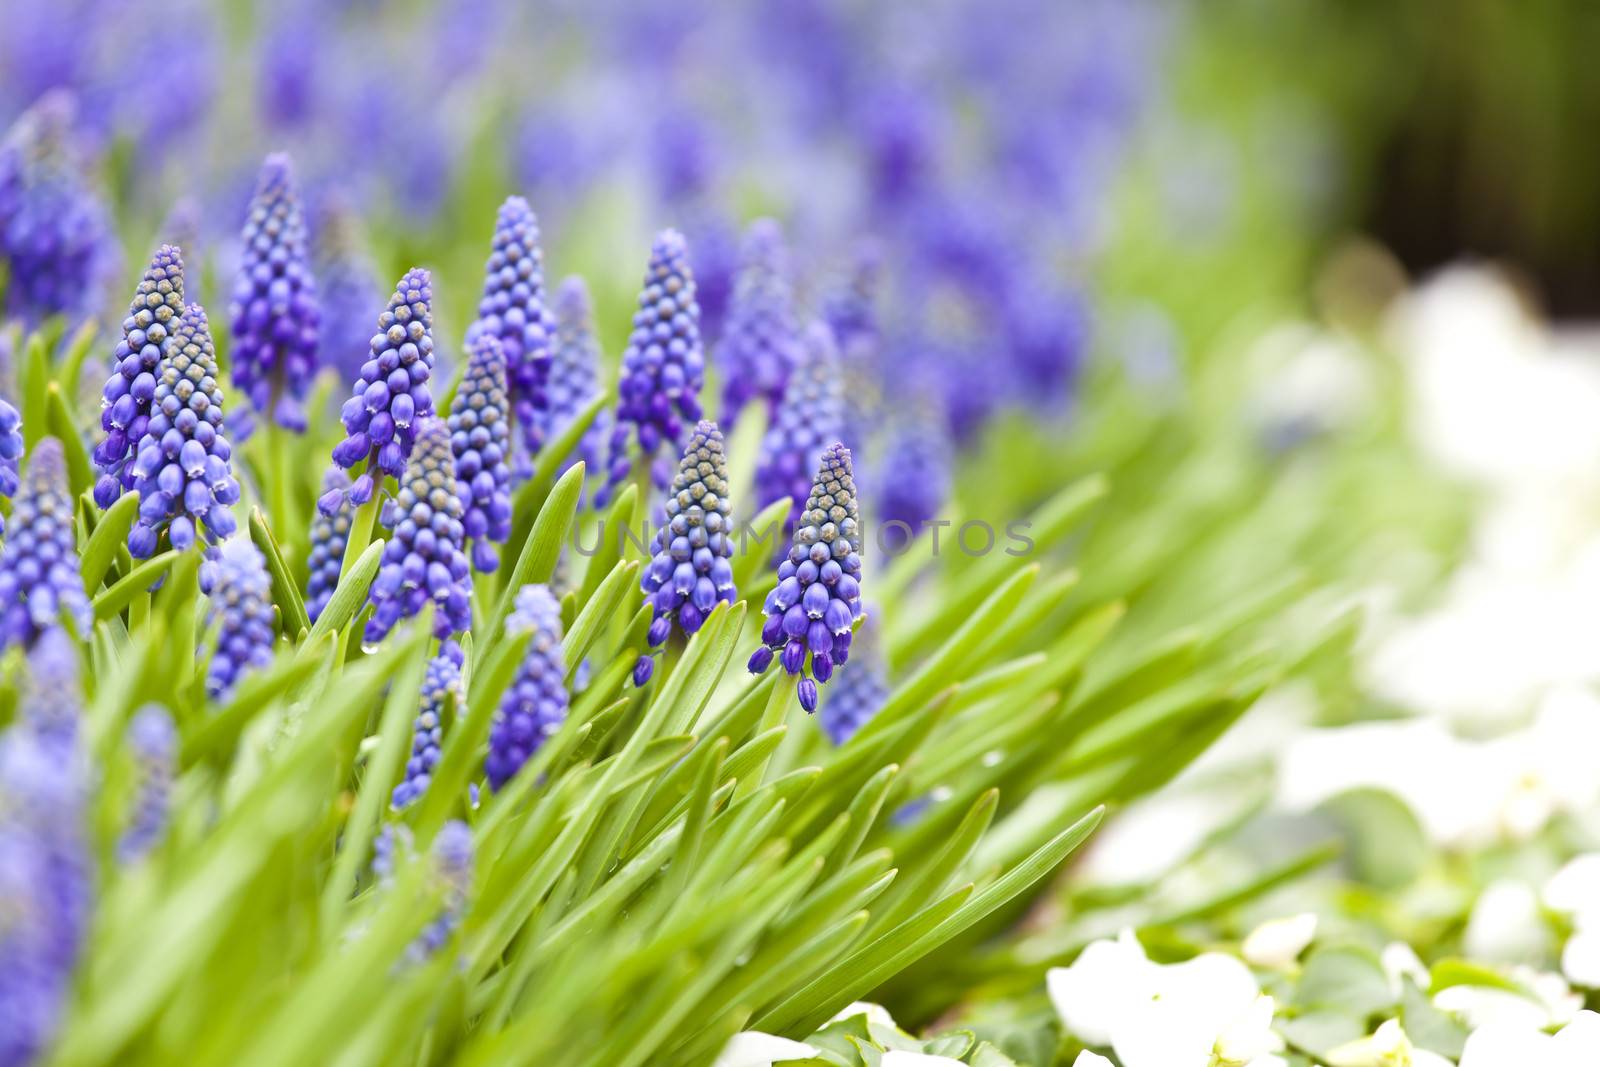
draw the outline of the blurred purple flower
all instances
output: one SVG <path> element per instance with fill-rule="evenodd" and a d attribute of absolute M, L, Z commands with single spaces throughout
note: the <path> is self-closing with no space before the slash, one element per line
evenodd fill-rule
<path fill-rule="evenodd" d="M 333 368 L 341 381 L 354 381 L 368 352 L 372 331 L 372 312 L 382 299 L 377 270 L 371 258 L 356 211 L 342 195 L 328 196 L 318 217 L 314 236 L 315 266 L 321 310 L 317 364 Z"/>
<path fill-rule="evenodd" d="M 247 538 L 234 537 L 222 545 L 212 572 L 208 626 L 218 627 L 218 641 L 208 669 L 206 686 L 207 694 L 217 701 L 227 701 L 242 678 L 271 664 L 276 637 L 276 620 L 270 580 L 262 554 Z"/>
<path fill-rule="evenodd" d="M 11 518 L 11 535 L 0 555 L 0 648 L 32 645 L 40 634 L 56 626 L 65 614 L 80 638 L 88 638 L 94 619 L 83 584 L 75 541 L 73 500 L 68 488 L 66 466 L 60 441 L 46 436 L 36 444 L 23 471 Z"/>
<path fill-rule="evenodd" d="M 534 635 L 510 688 L 504 695 L 490 734 L 486 771 L 492 790 L 501 790 L 566 719 L 568 706 L 559 604 L 545 585 L 527 585 L 518 592 L 513 611 L 505 623 L 508 637 L 528 632 Z"/>
<path fill-rule="evenodd" d="M 592 306 L 587 286 L 581 277 L 571 276 L 564 279 L 556 291 L 553 304 L 556 327 L 548 392 L 549 402 L 547 440 L 562 433 L 582 409 L 601 393 L 599 343 L 594 331 Z M 583 435 L 574 454 L 562 462 L 562 472 L 580 458 L 590 473 L 600 468 L 606 423 L 605 412 L 601 412 Z"/>
<path fill-rule="evenodd" d="M 800 327 L 794 311 L 790 282 L 788 255 L 781 227 L 774 219 L 758 219 L 747 228 L 742 242 L 740 268 L 724 331 L 715 352 L 723 380 L 722 419 L 730 428 L 746 404 L 758 399 L 764 401 L 770 418 L 776 419 L 791 374 L 801 361 Z"/>
<path fill-rule="evenodd" d="M 137 770 L 137 792 L 133 809 L 117 846 L 117 859 L 124 864 L 135 862 L 159 842 L 166 829 L 178 746 L 178 735 L 170 713 L 161 705 L 149 704 L 139 709 L 128 723 L 126 740 Z"/>
<path fill-rule="evenodd" d="M 413 728 L 413 743 L 403 779 L 393 790 L 391 803 L 395 810 L 404 809 L 426 791 L 442 748 L 443 719 L 448 700 L 453 696 L 456 715 L 464 713 L 466 697 L 461 670 L 464 659 L 463 650 L 454 641 L 446 641 L 427 666 L 421 694 L 421 707 Z"/>
<path fill-rule="evenodd" d="M 852 651 L 856 664 L 849 672 L 842 672 L 837 684 L 830 689 L 818 712 L 819 725 L 835 745 L 843 745 L 874 717 L 885 704 L 889 692 L 884 661 L 876 636 L 876 624 L 870 619 L 863 623 L 852 646 Z"/>

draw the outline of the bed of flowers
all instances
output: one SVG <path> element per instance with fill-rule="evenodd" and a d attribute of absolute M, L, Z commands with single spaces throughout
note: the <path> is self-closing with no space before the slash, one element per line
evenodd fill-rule
<path fill-rule="evenodd" d="M 1227 30 L 1163 5 L 1007 3 L 977 34 L 971 5 L 754 5 L 703 16 L 421 5 L 404 15 L 291 1 L 271 19 L 245 5 L 27 7 L 0 47 L 0 671 L 0 1067 L 168 1064 L 604 1067 L 1577 1067 L 1600 1063 L 1600 704 L 1599 605 L 1600 393 L 1590 338 L 1548 328 L 1497 272 L 1467 268 L 1412 286 L 1375 245 L 1321 243 L 1319 193 L 1300 172 L 1248 176 L 1177 118 L 1176 101 Z M 181 14 L 189 33 L 158 79 L 131 78 L 106 56 Z M 1273 88 L 1280 57 L 1263 44 L 1237 98 L 1212 102 L 1220 130 Z M 712 64 L 754 87 L 733 101 L 698 76 Z M 370 51 L 435 58 L 397 79 Z M 1201 163 L 1174 185 L 1174 152 Z M 1028 47 L 1040 24 L 1062 48 Z"/>

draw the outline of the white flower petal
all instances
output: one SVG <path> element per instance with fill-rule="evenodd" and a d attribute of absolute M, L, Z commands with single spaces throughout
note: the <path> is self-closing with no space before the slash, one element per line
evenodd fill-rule
<path fill-rule="evenodd" d="M 898 1028 L 889 1012 L 882 1006 L 875 1003 L 858 1001 L 851 1004 L 835 1015 L 829 1022 L 839 1022 L 860 1015 L 865 1015 L 869 1022 Z"/>
<path fill-rule="evenodd" d="M 1575 985 L 1586 988 L 1600 988 L 1600 929 L 1578 929 L 1569 937 L 1563 949 L 1561 959 L 1561 969 L 1566 978 Z"/>
<path fill-rule="evenodd" d="M 1431 980 L 1428 969 L 1412 947 L 1404 941 L 1394 941 L 1385 946 L 1380 955 L 1380 961 L 1392 993 L 1398 997 L 1402 990 L 1402 979 L 1409 978 L 1421 989 L 1427 989 Z"/>
<path fill-rule="evenodd" d="M 1600 921 L 1600 852 L 1577 856 L 1567 863 L 1545 883 L 1542 892 L 1543 903 L 1552 911 L 1569 916 L 1578 916 L 1592 909 L 1596 910 L 1595 918 Z"/>
<path fill-rule="evenodd" d="M 1073 1062 L 1072 1067 L 1114 1067 L 1113 1062 L 1103 1056 L 1087 1050 L 1082 1050 Z"/>
<path fill-rule="evenodd" d="M 1102 1046 L 1111 1045 L 1112 1035 L 1126 1016 L 1153 996 L 1159 968 L 1150 962 L 1131 931 L 1125 931 L 1116 941 L 1096 941 L 1087 946 L 1070 967 L 1050 969 L 1046 976 L 1047 992 L 1065 1028 L 1085 1044 Z"/>
<path fill-rule="evenodd" d="M 746 1031 L 735 1034 L 724 1047 L 712 1067 L 768 1067 L 777 1062 L 815 1058 L 820 1051 L 812 1046 L 785 1038 L 756 1031 Z"/>
<path fill-rule="evenodd" d="M 1294 916 L 1267 921 L 1254 929 L 1243 942 L 1241 953 L 1246 961 L 1258 967 L 1282 970 L 1291 967 L 1315 937 L 1318 919 L 1314 913 L 1304 913 Z"/>
<path fill-rule="evenodd" d="M 1503 879 L 1493 883 L 1481 894 L 1472 911 L 1464 937 L 1468 957 L 1495 962 L 1518 962 L 1542 958 L 1548 946 L 1549 932 L 1540 911 L 1538 896 L 1530 885 L 1517 880 Z"/>
<path fill-rule="evenodd" d="M 1535 1067 L 1556 1067 L 1554 1038 L 1536 1028 L 1507 1023 L 1493 1023 L 1476 1029 L 1468 1036 L 1458 1067 Z"/>

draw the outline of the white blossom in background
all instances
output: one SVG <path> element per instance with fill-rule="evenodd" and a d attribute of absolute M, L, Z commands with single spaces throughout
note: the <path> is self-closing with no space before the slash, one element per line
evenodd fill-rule
<path fill-rule="evenodd" d="M 713 1067 L 772 1067 L 776 1063 L 814 1058 L 819 1054 L 819 1050 L 807 1044 L 757 1031 L 744 1031 L 731 1037 L 715 1061 Z"/>
<path fill-rule="evenodd" d="M 1271 997 L 1264 996 L 1248 967 L 1236 957 L 1212 951 L 1177 964 L 1163 965 L 1151 962 L 1130 929 L 1114 940 L 1092 942 L 1070 967 L 1052 969 L 1046 976 L 1048 994 L 1066 1029 L 1087 1045 L 1111 1048 L 1122 1067 L 1280 1067 L 1285 1061 L 1275 1054 L 1283 1049 L 1282 1039 L 1270 1028 L 1275 1007 Z"/>
<path fill-rule="evenodd" d="M 1543 904 L 1552 911 L 1566 917 L 1573 929 L 1562 949 L 1561 966 L 1565 977 L 1575 985 L 1591 989 L 1600 988 L 1600 853 L 1588 853 L 1572 859 L 1545 883 L 1542 892 Z"/>
<path fill-rule="evenodd" d="M 1453 1067 L 1450 1060 L 1434 1052 L 1414 1046 L 1398 1021 L 1391 1019 L 1382 1024 L 1373 1034 L 1333 1049 L 1324 1057 L 1329 1067 Z"/>
<path fill-rule="evenodd" d="M 1072 1067 L 1114 1067 L 1111 1061 L 1105 1057 L 1091 1051 L 1085 1050 L 1080 1052 L 1073 1062 Z"/>
<path fill-rule="evenodd" d="M 1496 1022 L 1475 1029 L 1468 1037 L 1458 1067 L 1591 1067 L 1600 1062 L 1600 1014 L 1584 1010 L 1552 1036 L 1539 1028 Z"/>
<path fill-rule="evenodd" d="M 829 1022 L 840 1022 L 859 1015 L 865 1015 L 868 1022 L 898 1028 L 890 1013 L 882 1006 L 873 1002 L 856 1001 L 844 1008 L 833 1017 Z"/>
<path fill-rule="evenodd" d="M 1403 992 L 1405 979 L 1409 979 L 1420 989 L 1427 989 L 1432 981 L 1429 970 L 1411 945 L 1402 941 L 1394 941 L 1387 944 L 1380 953 L 1380 962 L 1392 995 L 1398 998 Z"/>
<path fill-rule="evenodd" d="M 1475 902 L 1464 934 L 1463 945 L 1469 958 L 1495 963 L 1535 962 L 1544 956 L 1550 946 L 1549 930 L 1542 916 L 1538 895 L 1532 886 L 1516 879 L 1500 879 L 1487 886 Z"/>
<path fill-rule="evenodd" d="M 1298 915 L 1267 921 L 1256 927 L 1245 939 L 1240 952 L 1248 963 L 1258 967 L 1276 970 L 1288 970 L 1297 962 L 1298 958 L 1315 938 L 1318 920 L 1314 913 L 1303 913 Z"/>
<path fill-rule="evenodd" d="M 1583 1007 L 1583 997 L 1573 991 L 1561 975 L 1517 966 L 1510 971 L 1510 979 L 1526 991 L 1528 995 L 1497 987 L 1470 985 L 1451 986 L 1440 991 L 1431 998 L 1434 1006 L 1457 1016 L 1468 1028 L 1503 1027 L 1543 1030 L 1566 1025 L 1574 1020 Z"/>

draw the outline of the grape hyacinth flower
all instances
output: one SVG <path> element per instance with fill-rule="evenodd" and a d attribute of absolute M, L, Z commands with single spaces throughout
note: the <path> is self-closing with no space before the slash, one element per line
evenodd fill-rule
<path fill-rule="evenodd" d="M 951 478 L 951 448 L 934 411 L 933 401 L 913 402 L 904 414 L 891 420 L 881 458 L 875 468 L 872 484 L 879 523 L 901 527 L 907 541 L 914 536 L 934 517 L 948 496 Z"/>
<path fill-rule="evenodd" d="M 105 435 L 95 448 L 92 456 L 101 473 L 93 492 L 99 507 L 108 508 L 125 490 L 134 488 L 133 457 L 146 432 L 161 364 L 172 345 L 172 334 L 184 311 L 184 267 L 179 248 L 166 244 L 157 251 L 143 275 L 122 325 L 123 337 L 112 358 L 113 369 L 102 390 L 101 426 Z"/>
<path fill-rule="evenodd" d="M 441 914 L 424 929 L 407 949 L 407 959 L 413 963 L 418 963 L 432 957 L 445 946 L 459 925 L 465 909 L 473 875 L 473 844 L 471 831 L 467 824 L 459 820 L 450 820 L 441 827 L 432 844 L 431 853 L 434 869 L 444 888 L 444 905 Z"/>
<path fill-rule="evenodd" d="M 695 282 L 689 266 L 686 242 L 676 231 L 667 230 L 656 236 L 629 343 L 622 357 L 615 424 L 611 434 L 607 480 L 596 494 L 596 506 L 604 506 L 613 490 L 629 476 L 633 463 L 627 449 L 630 432 L 636 433 L 643 459 L 652 460 L 663 443 L 676 445 L 682 436 L 682 420 L 697 420 L 702 416 L 698 396 L 704 374 L 704 360 L 699 334 Z"/>
<path fill-rule="evenodd" d="M 641 588 L 651 602 L 653 617 L 647 638 L 653 651 L 665 643 L 675 621 L 687 637 L 696 633 L 718 601 L 732 603 L 736 592 L 729 558 L 732 553 L 731 505 L 723 435 L 714 422 L 700 421 L 684 454 L 665 505 L 666 520 L 655 535 L 653 558 L 641 576 Z M 653 673 L 653 653 L 639 657 L 633 674 L 635 686 L 643 686 Z"/>
<path fill-rule="evenodd" d="M 446 641 L 427 667 L 422 688 L 420 712 L 414 722 L 412 751 L 405 767 L 405 778 L 393 789 L 391 803 L 395 810 L 402 810 L 422 795 L 431 781 L 431 775 L 441 754 L 443 722 L 447 699 L 453 695 L 457 712 L 464 708 L 466 698 L 461 670 L 464 660 L 463 650 L 454 641 Z"/>
<path fill-rule="evenodd" d="M 790 377 L 802 358 L 800 327 L 795 315 L 788 276 L 788 257 L 781 228 L 774 219 L 758 219 L 748 227 L 741 248 L 741 264 L 729 308 L 726 327 L 715 350 L 723 379 L 722 416 L 729 429 L 746 404 L 759 399 L 765 401 L 771 416 L 776 417 Z"/>
<path fill-rule="evenodd" d="M 0 260 L 8 265 L 7 310 L 31 324 L 60 313 L 76 320 L 96 308 L 101 284 L 113 259 L 113 233 L 105 207 L 92 190 L 72 141 L 77 104 L 69 91 L 57 90 L 46 93 L 16 121 L 0 146 Z"/>
<path fill-rule="evenodd" d="M 164 531 L 175 549 L 186 550 L 195 543 L 198 526 L 203 526 L 206 542 L 213 544 L 232 536 L 238 527 L 230 508 L 240 500 L 240 487 L 231 472 L 231 448 L 224 428 L 223 397 L 217 381 L 219 372 L 205 312 L 198 304 L 190 304 L 173 330 L 168 352 L 160 365 L 148 423 L 132 466 L 139 497 L 139 516 L 128 536 L 129 551 L 136 559 L 153 556 Z"/>
<path fill-rule="evenodd" d="M 370 465 L 344 492 L 325 492 L 318 502 L 323 515 L 333 515 L 342 498 L 359 507 L 372 499 L 379 476 L 403 477 L 412 451 L 417 421 L 433 415 L 433 401 L 429 383 L 433 366 L 433 351 L 430 277 L 427 271 L 416 267 L 402 277 L 368 344 L 370 353 L 340 414 L 348 436 L 333 449 L 333 461 L 347 471 L 366 458 Z"/>
<path fill-rule="evenodd" d="M 548 408 L 547 385 L 550 363 L 550 342 L 556 327 L 543 301 L 543 266 L 539 229 L 535 215 L 524 198 L 510 196 L 498 211 L 492 251 L 485 268 L 485 282 L 476 320 L 468 330 L 468 339 L 485 332 L 497 338 L 503 347 L 514 417 L 521 432 L 521 441 L 528 455 L 538 452 Z"/>
<path fill-rule="evenodd" d="M 289 156 L 276 152 L 264 162 L 242 234 L 243 254 L 230 305 L 232 378 L 250 405 L 250 415 L 242 419 L 236 435 L 242 440 L 250 434 L 253 414 L 271 412 L 276 424 L 298 433 L 306 430 L 305 396 L 315 371 L 320 319 L 316 285 L 310 269 L 305 222 Z"/>
<path fill-rule="evenodd" d="M 92 861 L 88 838 L 86 769 L 74 735 L 51 736 L 20 722 L 0 736 L 0 900 L 6 901 L 0 915 L 0 1015 L 0 1063 L 22 1065 L 38 1062 L 55 1038 L 70 994 L 73 974 L 89 924 L 92 886 Z"/>
<path fill-rule="evenodd" d="M 885 704 L 889 692 L 884 661 L 876 639 L 875 626 L 868 620 L 851 647 L 858 664 L 848 672 L 842 672 L 837 684 L 831 688 L 818 713 L 819 725 L 835 745 L 843 745 L 874 717 Z"/>
<path fill-rule="evenodd" d="M 343 197 L 331 197 L 322 207 L 314 237 L 315 269 L 321 308 L 318 356 L 318 365 L 333 368 L 341 381 L 352 381 L 359 376 L 371 336 L 372 310 L 383 299 L 377 272 L 363 237 L 357 214 Z"/>
<path fill-rule="evenodd" d="M 797 699 L 806 712 L 816 711 L 819 684 L 828 682 L 836 666 L 842 666 L 848 658 L 853 622 L 861 617 L 860 586 L 861 569 L 859 515 L 849 450 L 837 442 L 824 454 L 787 558 L 778 566 L 779 585 L 768 595 L 764 610 L 767 617 L 762 632 L 763 646 L 750 657 L 749 672 L 763 674 L 777 654 L 786 673 L 797 676 Z"/>
<path fill-rule="evenodd" d="M 271 664 L 276 636 L 275 610 L 271 596 L 271 582 L 261 552 L 247 538 L 235 537 L 222 544 L 214 569 L 208 625 L 220 625 L 218 643 L 209 665 L 206 686 L 208 696 L 225 701 L 244 677 Z"/>
<path fill-rule="evenodd" d="M 519 589 L 513 610 L 506 623 L 507 636 L 530 632 L 534 635 L 512 685 L 503 698 L 491 731 L 486 769 L 491 788 L 499 792 L 566 719 L 569 698 L 565 685 L 565 666 L 559 605 L 546 586 L 534 584 Z"/>
<path fill-rule="evenodd" d="M 547 439 L 559 435 L 600 392 L 600 347 L 594 331 L 592 307 L 588 289 L 582 277 L 572 276 L 563 280 L 556 292 L 553 303 L 556 331 L 549 377 Z M 562 472 L 580 458 L 591 471 L 599 469 L 605 417 L 603 411 L 585 432 L 574 455 L 565 458 L 561 468 Z"/>
<path fill-rule="evenodd" d="M 430 599 L 437 605 L 432 627 L 437 638 L 470 629 L 472 584 L 464 544 L 463 506 L 448 431 L 443 420 L 429 416 L 417 424 L 415 453 L 396 497 L 386 506 L 384 521 L 394 531 L 383 551 L 381 567 L 368 595 L 375 611 L 365 627 L 364 640 L 372 645 L 383 640 L 400 620 L 416 616 Z"/>
<path fill-rule="evenodd" d="M 842 429 L 842 399 L 837 356 L 831 330 L 820 321 L 811 323 L 805 334 L 804 361 L 791 377 L 782 403 L 776 410 L 765 434 L 755 481 L 758 507 L 763 508 L 786 497 L 796 504 L 805 498 L 811 484 L 811 475 L 829 442 L 837 439 Z M 796 521 L 793 508 L 785 535 L 792 530 Z"/>
<path fill-rule="evenodd" d="M 510 468 L 507 462 L 510 450 L 506 366 L 500 342 L 492 334 L 481 333 L 467 341 L 469 364 L 454 397 L 447 422 L 457 478 L 464 503 L 463 527 L 471 546 L 473 567 L 487 574 L 498 569 L 498 555 L 493 545 L 506 542 L 511 530 Z"/>
<path fill-rule="evenodd" d="M 877 243 L 868 241 L 858 249 L 847 279 L 825 301 L 824 318 L 834 333 L 838 346 L 842 353 L 851 351 L 858 343 L 873 344 L 878 337 L 877 302 L 883 270 L 883 253 Z"/>
<path fill-rule="evenodd" d="M 325 494 L 336 494 L 340 502 L 331 516 L 318 511 L 313 514 L 309 533 L 308 576 L 305 604 L 309 620 L 315 622 L 330 600 L 338 583 L 352 522 L 352 507 L 343 499 L 351 484 L 348 474 L 338 466 L 330 466 L 324 477 L 323 488 Z"/>
<path fill-rule="evenodd" d="M 0 556 L 0 649 L 14 645 L 31 646 L 43 632 L 57 625 L 64 612 L 80 637 L 88 638 L 94 619 L 85 591 L 75 541 L 72 497 L 68 489 L 66 467 L 61 443 L 51 436 L 39 441 L 29 459 L 13 506 L 11 536 Z"/>
<path fill-rule="evenodd" d="M 138 860 L 159 842 L 166 829 L 178 742 L 177 732 L 170 713 L 161 705 L 149 704 L 138 710 L 130 721 L 127 730 L 127 742 L 138 771 L 137 794 L 132 814 L 116 848 L 119 861 L 126 864 Z"/>
<path fill-rule="evenodd" d="M 21 431 L 21 417 L 17 409 L 0 397 L 0 498 L 10 499 L 15 496 L 18 489 L 20 464 L 24 451 L 24 441 Z M 6 528 L 3 514 L 0 514 L 0 542 L 3 542 Z"/>
<path fill-rule="evenodd" d="M 26 683 L 18 708 L 18 720 L 41 735 L 60 741 L 70 741 L 77 734 L 79 722 L 83 715 L 83 693 L 80 658 L 76 644 L 61 625 L 53 625 L 42 633 L 28 654 Z"/>

